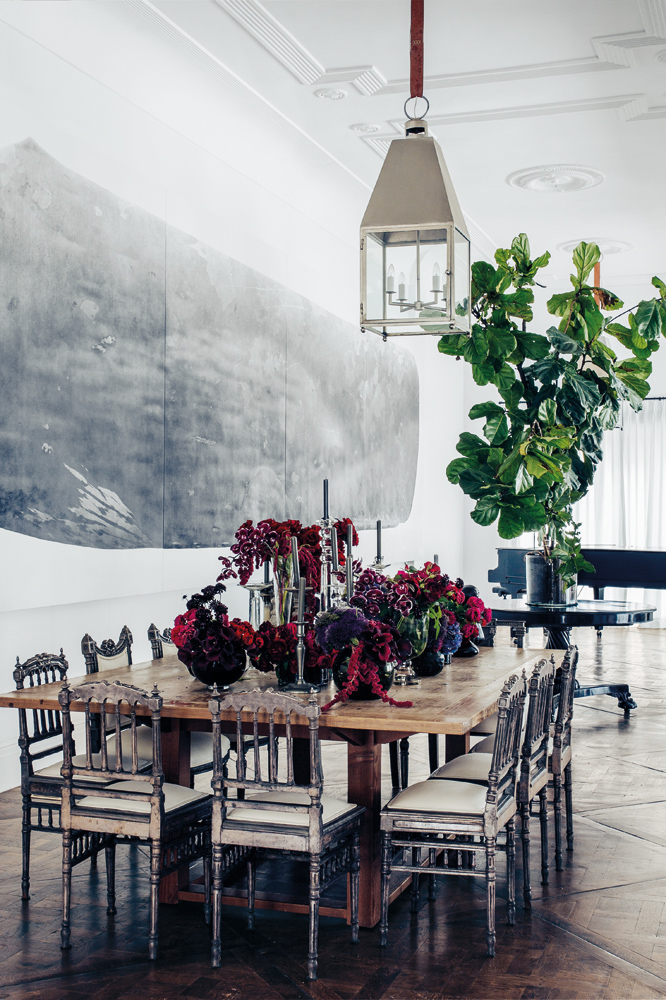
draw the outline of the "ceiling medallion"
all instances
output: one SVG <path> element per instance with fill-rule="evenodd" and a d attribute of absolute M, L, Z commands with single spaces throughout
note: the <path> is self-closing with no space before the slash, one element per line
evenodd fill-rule
<path fill-rule="evenodd" d="M 657 53 L 656 58 L 660 61 L 666 63 L 666 49 L 663 49 Z"/>
<path fill-rule="evenodd" d="M 635 248 L 635 244 L 628 241 L 611 238 L 591 238 L 593 237 L 582 240 L 572 240 L 561 243 L 557 245 L 556 249 L 570 254 L 581 242 L 592 243 L 596 244 L 603 256 L 626 252 Z"/>
<path fill-rule="evenodd" d="M 340 89 L 328 89 L 324 88 L 316 90 L 314 95 L 323 100 L 330 100 L 337 101 L 347 97 L 347 91 Z"/>
<path fill-rule="evenodd" d="M 598 185 L 604 181 L 605 175 L 598 171 L 591 168 L 572 165 L 555 164 L 529 168 L 513 172 L 506 179 L 506 183 L 514 187 L 537 192 L 548 193 L 566 193 L 581 190 Z"/>
<path fill-rule="evenodd" d="M 352 130 L 360 134 L 371 134 L 380 131 L 380 127 L 378 124 L 360 123 L 350 125 L 350 127 Z"/>

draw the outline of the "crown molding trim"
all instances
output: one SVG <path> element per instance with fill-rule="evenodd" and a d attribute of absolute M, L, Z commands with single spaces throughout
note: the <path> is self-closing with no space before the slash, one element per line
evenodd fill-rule
<path fill-rule="evenodd" d="M 479 122 L 531 117 L 620 109 L 633 104 L 641 99 L 645 100 L 644 96 L 634 94 L 566 101 L 491 109 L 487 108 L 472 111 L 435 115 L 429 115 L 428 122 L 430 126 L 445 125 L 455 125 Z M 396 133 L 402 133 L 404 126 L 402 119 L 395 119 L 389 123 Z"/>
<path fill-rule="evenodd" d="M 666 37 L 666 0 L 639 0 L 639 7 L 645 30 L 648 35 L 653 35 L 662 40 Z"/>

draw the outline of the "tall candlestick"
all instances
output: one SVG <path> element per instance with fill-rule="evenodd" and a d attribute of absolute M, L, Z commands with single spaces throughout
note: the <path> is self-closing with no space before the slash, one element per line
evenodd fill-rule
<path fill-rule="evenodd" d="M 297 619 L 298 623 L 302 623 L 304 621 L 305 605 L 306 583 L 305 577 L 301 577 L 298 584 L 299 589 L 298 594 Z"/>
<path fill-rule="evenodd" d="M 323 515 L 324 519 L 329 519 L 329 502 L 328 483 L 328 479 L 323 479 L 323 497 L 324 511 Z"/>
<path fill-rule="evenodd" d="M 438 554 L 434 554 L 433 559 L 433 563 L 438 566 L 439 566 L 439 559 Z"/>
<path fill-rule="evenodd" d="M 298 586 L 300 578 L 299 560 L 298 543 L 296 537 L 291 537 L 292 576 L 293 585 Z"/>
<path fill-rule="evenodd" d="M 346 593 L 347 601 L 350 601 L 353 596 L 354 590 L 353 563 L 353 528 L 350 523 L 347 527 L 347 542 L 346 565 Z"/>
<path fill-rule="evenodd" d="M 269 584 L 270 580 L 270 561 L 265 559 L 264 564 L 264 584 Z"/>
<path fill-rule="evenodd" d="M 335 574 L 339 571 L 338 548 L 337 529 L 334 527 L 331 528 L 331 546 L 332 566 L 332 570 Z"/>
<path fill-rule="evenodd" d="M 376 524 L 377 536 L 377 562 L 381 562 L 382 557 L 381 548 L 381 538 L 382 524 L 381 520 L 377 520 Z"/>

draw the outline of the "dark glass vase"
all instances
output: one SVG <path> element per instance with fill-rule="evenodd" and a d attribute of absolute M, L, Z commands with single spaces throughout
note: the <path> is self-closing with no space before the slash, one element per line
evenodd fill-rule
<path fill-rule="evenodd" d="M 180 649 L 178 655 L 180 660 L 185 663 L 190 674 L 207 686 L 217 685 L 218 688 L 225 688 L 239 680 L 245 672 L 246 666 L 246 656 L 244 652 L 237 653 L 235 665 L 227 668 L 218 661 L 211 661 L 203 656 L 191 656 Z"/>
<path fill-rule="evenodd" d="M 336 659 L 333 668 L 333 679 L 337 688 L 341 690 L 347 680 L 349 663 L 349 656 L 341 653 Z M 378 675 L 380 684 L 384 691 L 388 691 L 392 686 L 394 678 L 394 662 L 389 662 L 378 667 Z M 349 697 L 353 700 L 373 700 L 379 698 L 368 683 L 360 682 L 357 688 Z"/>
<path fill-rule="evenodd" d="M 479 648 L 472 640 L 464 637 L 460 646 L 453 656 L 459 658 L 468 658 L 479 654 Z"/>
<path fill-rule="evenodd" d="M 417 676 L 422 677 L 426 677 L 435 676 L 441 672 L 445 664 L 446 659 L 443 653 L 427 649 L 420 655 L 412 660 L 412 667 Z"/>

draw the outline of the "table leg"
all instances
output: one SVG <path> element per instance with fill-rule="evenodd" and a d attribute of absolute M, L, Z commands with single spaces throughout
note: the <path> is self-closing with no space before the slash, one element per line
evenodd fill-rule
<path fill-rule="evenodd" d="M 457 757 L 462 756 L 470 751 L 470 735 L 469 732 L 463 735 L 445 734 L 445 761 L 447 762 Z"/>
<path fill-rule="evenodd" d="M 567 627 L 549 627 L 545 629 L 547 639 L 546 646 L 547 649 L 558 649 L 562 650 L 568 648 L 570 644 L 570 637 L 571 629 Z"/>
<path fill-rule="evenodd" d="M 366 743 L 360 746 L 348 744 L 348 801 L 366 808 L 361 829 L 361 861 L 359 903 L 359 922 L 362 927 L 370 928 L 375 926 L 380 918 L 380 890 L 381 886 L 379 817 L 381 809 L 381 745 L 374 743 L 374 732 L 368 732 Z"/>
<path fill-rule="evenodd" d="M 179 719 L 162 719 L 162 764 L 166 782 L 190 787 L 190 732 L 182 727 Z M 173 872 L 161 879 L 159 890 L 159 902 L 164 903 L 177 904 L 179 886 L 186 886 L 189 882 L 189 866 L 185 866 L 177 872 Z"/>

